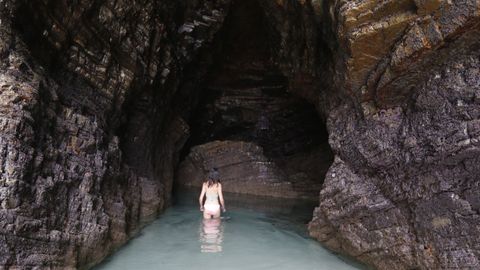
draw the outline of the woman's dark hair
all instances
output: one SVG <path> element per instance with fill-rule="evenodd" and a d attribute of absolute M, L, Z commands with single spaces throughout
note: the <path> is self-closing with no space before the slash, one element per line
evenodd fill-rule
<path fill-rule="evenodd" d="M 212 185 L 216 185 L 220 183 L 220 179 L 218 169 L 215 167 L 209 171 L 207 182 L 208 187 L 211 187 Z"/>

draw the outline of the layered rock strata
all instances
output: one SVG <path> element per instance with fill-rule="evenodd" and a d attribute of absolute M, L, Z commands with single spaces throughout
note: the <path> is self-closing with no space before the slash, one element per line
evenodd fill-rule
<path fill-rule="evenodd" d="M 129 1 L 8 1 L 0 1 L 0 201 L 0 268 L 26 269 L 31 268 L 84 268 L 98 262 L 113 250 L 134 235 L 142 223 L 153 218 L 168 205 L 173 177 L 173 167 L 188 133 L 188 127 L 177 112 L 166 109 L 174 106 L 174 96 L 184 69 L 219 28 L 228 9 L 227 1 L 199 1 L 184 3 L 176 1 L 144 1 L 140 4 Z"/>
<path fill-rule="evenodd" d="M 331 29 L 337 38 L 338 49 L 331 48 L 337 54 L 333 82 L 344 97 L 342 102 L 330 104 L 328 126 L 331 146 L 335 154 L 335 160 L 328 173 L 320 196 L 320 204 L 309 227 L 311 234 L 332 249 L 347 253 L 380 269 L 475 269 L 479 267 L 480 249 L 477 241 L 479 216 L 478 199 L 472 195 L 478 192 L 479 166 L 477 137 L 479 104 L 477 98 L 480 88 L 479 57 L 480 53 L 479 12 L 479 1 L 343 1 L 331 1 L 334 5 L 330 17 Z"/>
<path fill-rule="evenodd" d="M 296 199 L 317 199 L 321 184 L 322 174 L 328 166 L 329 156 L 325 157 L 327 166 L 319 169 L 317 164 L 329 149 L 319 149 L 315 152 L 303 153 L 288 158 L 281 163 L 270 159 L 264 155 L 263 148 L 251 142 L 233 141 L 216 141 L 193 147 L 185 160 L 181 163 L 176 176 L 176 183 L 188 187 L 201 187 L 203 182 L 207 179 L 209 171 L 214 167 L 218 168 L 223 190 L 227 192 Z M 315 168 L 319 171 L 312 172 Z"/>

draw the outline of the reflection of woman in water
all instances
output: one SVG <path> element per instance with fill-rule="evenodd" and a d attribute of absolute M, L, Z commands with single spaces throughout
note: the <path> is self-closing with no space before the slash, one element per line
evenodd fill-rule
<path fill-rule="evenodd" d="M 216 168 L 213 168 L 209 175 L 207 180 L 203 184 L 201 193 L 199 199 L 200 207 L 200 211 L 203 211 L 203 216 L 205 219 L 218 218 L 220 217 L 220 209 L 224 212 L 226 211 L 222 191 L 222 185 L 221 185 L 218 172 Z M 205 204 L 203 202 L 204 196 L 206 196 Z"/>
<path fill-rule="evenodd" d="M 202 224 L 200 231 L 200 234 L 201 252 L 209 253 L 213 253 L 222 252 L 222 248 L 223 236 L 224 225 L 220 219 L 203 219 Z"/>

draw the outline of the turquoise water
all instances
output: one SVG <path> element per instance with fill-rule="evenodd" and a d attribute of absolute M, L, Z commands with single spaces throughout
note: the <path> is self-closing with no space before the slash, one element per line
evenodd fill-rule
<path fill-rule="evenodd" d="M 311 206 L 307 204 L 288 203 L 282 200 L 269 200 L 265 198 L 257 198 L 226 196 L 228 210 L 224 215 L 226 219 L 218 220 L 203 220 L 195 202 L 198 196 L 194 193 L 186 193 L 187 197 L 167 210 L 161 217 L 143 229 L 140 234 L 103 263 L 94 269 L 101 270 L 137 269 L 135 270 L 148 269 L 182 270 L 189 269 L 226 269 L 230 270 L 241 269 L 263 270 L 270 269 L 280 270 L 284 269 L 313 270 L 346 270 L 363 268 L 337 256 L 325 249 L 319 243 L 307 237 L 306 224 L 311 214 Z"/>

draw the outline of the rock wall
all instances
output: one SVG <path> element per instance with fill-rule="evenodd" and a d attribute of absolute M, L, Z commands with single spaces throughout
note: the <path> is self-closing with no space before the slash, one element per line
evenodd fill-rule
<path fill-rule="evenodd" d="M 330 164 L 330 155 L 325 154 L 331 150 L 327 147 L 319 147 L 309 152 L 305 152 L 285 158 L 281 161 L 266 157 L 263 148 L 252 142 L 236 141 L 214 141 L 193 147 L 187 157 L 180 164 L 176 176 L 176 184 L 189 187 L 201 187 L 208 176 L 208 172 L 214 167 L 218 168 L 222 187 L 225 192 L 284 198 L 316 200 L 326 170 Z"/>
<path fill-rule="evenodd" d="M 228 9 L 228 1 L 189 1 L 183 4 L 176 1 L 144 1 L 134 4 L 130 1 L 8 1 L 0 1 L 1 22 L 0 27 L 0 175 L 0 268 L 78 268 L 87 267 L 97 262 L 132 236 L 142 224 L 157 215 L 168 204 L 173 176 L 173 166 L 188 133 L 188 128 L 177 112 L 165 108 L 175 107 L 175 96 L 184 69 L 194 62 L 196 55 L 218 30 Z"/>
<path fill-rule="evenodd" d="M 480 82 L 479 58 L 480 54 L 479 1 L 384 1 L 380 4 L 376 1 L 331 1 L 331 31 L 336 32 L 338 48 L 331 48 L 336 55 L 333 83 L 343 97 L 339 103 L 331 103 L 328 113 L 328 125 L 331 146 L 336 155 L 335 160 L 328 173 L 320 197 L 320 204 L 309 227 L 311 234 L 332 249 L 347 253 L 379 269 L 475 269 L 480 267 L 480 250 L 477 239 L 480 232 L 477 225 L 480 218 L 478 200 L 473 194 L 478 193 L 479 175 L 478 113 L 479 109 L 478 97 Z"/>

